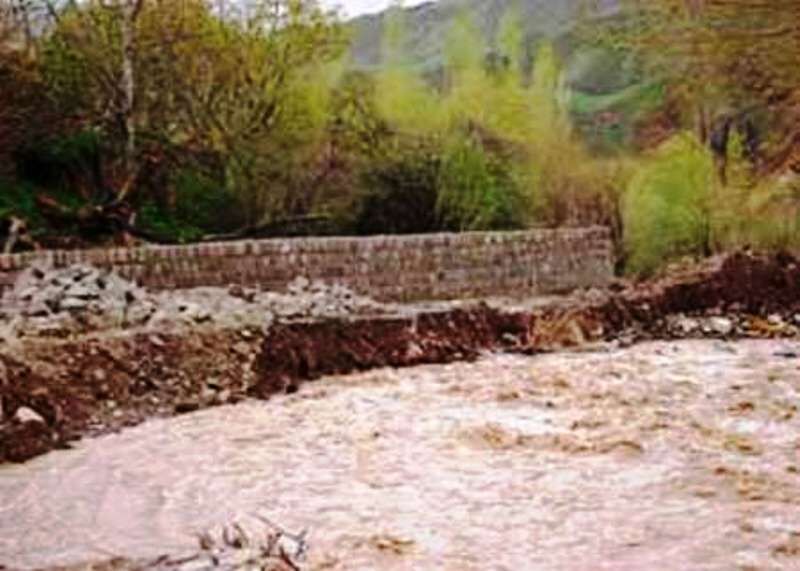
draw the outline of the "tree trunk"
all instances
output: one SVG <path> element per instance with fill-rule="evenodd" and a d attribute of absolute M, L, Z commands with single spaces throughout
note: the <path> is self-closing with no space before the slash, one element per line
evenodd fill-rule
<path fill-rule="evenodd" d="M 134 118 L 136 82 L 135 73 L 136 39 L 136 21 L 143 4 L 143 0 L 126 0 L 121 7 L 122 11 L 121 33 L 122 57 L 121 91 L 123 95 L 121 110 L 121 117 L 123 125 L 125 141 L 124 156 L 124 169 L 126 182 L 120 190 L 118 197 L 119 202 L 124 200 L 132 188 L 137 169 L 136 159 L 137 143 L 136 125 Z"/>

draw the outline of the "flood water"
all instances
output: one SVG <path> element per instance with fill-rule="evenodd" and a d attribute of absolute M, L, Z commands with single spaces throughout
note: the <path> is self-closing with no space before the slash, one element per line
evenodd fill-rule
<path fill-rule="evenodd" d="M 800 379 L 799 342 L 695 342 L 643 344 L 629 349 L 532 357 L 493 355 L 474 363 L 378 371 L 308 384 L 298 394 L 269 401 L 245 403 L 147 423 L 115 435 L 84 441 L 73 450 L 55 452 L 21 466 L 0 467 L 0 563 L 13 568 L 30 568 L 120 556 L 148 557 L 191 550 L 196 532 L 257 512 L 293 530 L 311 529 L 308 569 L 399 570 L 562 570 L 589 571 L 799 569 L 800 565 Z"/>

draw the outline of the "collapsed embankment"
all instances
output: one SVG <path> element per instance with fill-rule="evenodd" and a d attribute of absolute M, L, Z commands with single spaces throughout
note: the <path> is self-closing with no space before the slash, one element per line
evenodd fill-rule
<path fill-rule="evenodd" d="M 357 301 L 348 292 L 302 291 L 286 298 L 264 300 L 262 293 L 233 291 L 242 320 L 216 322 L 195 304 L 180 302 L 175 316 L 191 313 L 192 317 L 180 327 L 168 328 L 164 315 L 156 325 L 62 333 L 60 338 L 51 336 L 13 337 L 0 347 L 0 461 L 23 461 L 86 435 L 115 430 L 155 416 L 168 416 L 251 397 L 266 398 L 276 393 L 295 391 L 302 382 L 328 375 L 388 366 L 395 367 L 473 359 L 486 350 L 537 352 L 600 341 L 635 342 L 642 339 L 708 336 L 733 337 L 796 336 L 800 331 L 800 263 L 788 256 L 766 257 L 740 254 L 681 271 L 672 271 L 659 280 L 559 299 L 533 307 L 503 302 L 440 304 L 436 306 L 382 306 Z M 226 311 L 227 302 L 218 304 L 218 311 Z M 168 305 L 176 306 L 174 295 Z"/>
<path fill-rule="evenodd" d="M 554 300 L 537 308 L 528 309 L 499 304 L 477 304 L 469 307 L 400 318 L 279 324 L 265 338 L 257 363 L 255 395 L 264 396 L 297 388 L 298 382 L 323 376 L 388 366 L 397 367 L 475 358 L 482 350 L 499 349 L 521 352 L 537 352 L 577 346 L 600 341 L 621 341 L 629 343 L 645 340 L 709 336 L 726 337 L 792 337 L 800 333 L 800 263 L 790 256 L 767 257 L 738 254 L 730 257 L 711 260 L 704 265 L 673 272 L 658 280 L 628 286 L 617 290 Z"/>

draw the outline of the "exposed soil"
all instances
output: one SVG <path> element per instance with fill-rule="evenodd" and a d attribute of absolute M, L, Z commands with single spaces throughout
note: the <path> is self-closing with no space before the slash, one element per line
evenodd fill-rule
<path fill-rule="evenodd" d="M 690 265 L 683 268 L 674 268 L 663 277 L 648 283 L 637 284 L 615 296 L 602 307 L 602 318 L 611 325 L 619 327 L 633 322 L 656 333 L 661 320 L 670 314 L 687 313 L 699 314 L 710 311 L 715 314 L 762 316 L 780 315 L 785 321 L 800 325 L 794 318 L 800 311 L 800 261 L 788 254 L 763 256 L 746 253 L 739 253 L 726 257 L 714 258 L 700 265 Z"/>
<path fill-rule="evenodd" d="M 475 359 L 484 350 L 515 346 L 520 338 L 525 336 L 527 320 L 523 314 L 512 314 L 480 303 L 469 308 L 415 313 L 411 315 L 369 319 L 278 324 L 271 329 L 265 338 L 256 365 L 257 383 L 252 392 L 256 396 L 265 397 L 284 392 L 294 392 L 301 381 L 316 379 L 326 375 L 341 374 L 383 367 L 401 367 Z"/>
<path fill-rule="evenodd" d="M 573 347 L 601 341 L 623 341 L 628 344 L 644 340 L 697 337 L 746 338 L 794 337 L 800 333 L 800 264 L 789 255 L 769 257 L 739 254 L 726 258 L 713 259 L 704 265 L 673 271 L 657 281 L 629 285 L 616 292 L 595 292 L 593 296 L 579 295 L 557 300 L 536 309 L 529 309 L 500 304 L 479 304 L 463 309 L 415 315 L 411 317 L 361 321 L 336 321 L 282 324 L 273 327 L 265 339 L 257 364 L 257 384 L 252 393 L 263 397 L 278 392 L 295 390 L 299 381 L 386 366 L 396 367 L 474 359 L 481 351 L 493 349 L 530 353 Z"/>
<path fill-rule="evenodd" d="M 625 344 L 648 339 L 698 337 L 792 337 L 800 332 L 800 264 L 788 255 L 768 257 L 740 254 L 688 269 L 674 270 L 657 281 L 562 299 L 533 309 L 507 303 L 446 304 L 433 307 L 375 307 L 360 301 L 355 307 L 375 309 L 370 315 L 347 314 L 352 303 L 347 292 L 334 296 L 335 304 L 322 288 L 320 311 L 312 297 L 269 298 L 269 307 L 284 308 L 259 321 L 259 305 L 234 305 L 250 320 L 239 324 L 195 319 L 198 310 L 205 316 L 204 308 L 195 304 L 191 321 L 175 328 L 146 326 L 71 334 L 67 339 L 16 337 L 0 346 L 0 462 L 21 462 L 87 435 L 117 430 L 154 416 L 169 416 L 238 400 L 247 395 L 263 398 L 297 390 L 300 383 L 324 376 L 387 366 L 397 367 L 475 359 L 482 351 L 498 349 L 529 353 L 609 341 Z M 225 300 L 214 305 L 221 311 L 232 304 Z"/>
<path fill-rule="evenodd" d="M 253 382 L 252 363 L 261 340 L 260 333 L 248 330 L 234 331 L 199 327 L 191 333 L 139 333 L 89 336 L 69 341 L 48 341 L 36 340 L 17 343 L 0 354 L 0 403 L 7 422 L 0 424 L 0 461 L 21 462 L 54 448 L 65 446 L 82 435 L 102 433 L 137 424 L 146 418 L 178 414 L 209 406 L 234 402 L 243 398 Z M 40 415 L 42 421 L 19 422 L 14 417 L 22 406 Z"/>

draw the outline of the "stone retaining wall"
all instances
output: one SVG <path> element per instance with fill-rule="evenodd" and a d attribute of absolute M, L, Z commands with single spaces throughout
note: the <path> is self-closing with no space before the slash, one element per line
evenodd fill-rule
<path fill-rule="evenodd" d="M 0 256 L 0 288 L 7 288 L 23 269 L 34 263 L 50 263 L 58 267 L 82 262 L 116 270 L 120 275 L 155 289 L 240 285 L 282 289 L 297 276 L 345 285 L 379 300 L 404 301 L 465 298 L 508 295 L 521 297 L 536 294 L 559 293 L 583 287 L 604 285 L 611 279 L 613 266 L 610 232 L 604 227 L 578 229 L 534 230 L 518 232 L 445 234 L 398 236 L 281 239 L 188 245 L 70 251 L 52 251 Z"/>

